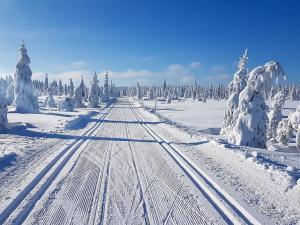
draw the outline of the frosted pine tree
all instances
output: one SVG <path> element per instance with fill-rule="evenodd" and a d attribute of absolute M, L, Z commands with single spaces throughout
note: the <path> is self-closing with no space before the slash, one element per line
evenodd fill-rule
<path fill-rule="evenodd" d="M 89 101 L 89 107 L 95 108 L 99 107 L 99 86 L 98 84 L 99 82 L 97 78 L 97 74 L 96 71 L 93 77 L 93 80 L 91 84 L 89 96 L 90 103 Z"/>
<path fill-rule="evenodd" d="M 154 98 L 153 87 L 151 86 L 148 92 L 147 96 L 148 100 L 153 100 Z"/>
<path fill-rule="evenodd" d="M 237 117 L 237 113 L 236 111 L 238 107 L 239 97 L 240 92 L 245 88 L 246 84 L 247 69 L 246 69 L 248 58 L 247 54 L 247 50 L 246 48 L 245 52 L 242 57 L 240 57 L 238 68 L 238 71 L 234 74 L 234 78 L 233 79 L 228 86 L 228 91 L 230 94 L 227 104 L 227 111 L 226 109 L 224 120 L 220 134 L 224 135 L 228 135 L 232 129 L 236 122 Z"/>
<path fill-rule="evenodd" d="M 64 84 L 64 95 L 67 96 L 68 94 L 68 88 L 67 84 Z"/>
<path fill-rule="evenodd" d="M 72 112 L 74 111 L 74 107 L 75 103 L 74 104 L 74 99 L 69 97 L 65 96 L 64 100 L 59 101 L 58 104 L 58 109 L 59 111 Z"/>
<path fill-rule="evenodd" d="M 106 72 L 104 81 L 103 92 L 102 101 L 105 102 L 109 102 L 109 96 L 110 98 L 109 93 L 109 87 L 108 76 L 108 72 Z"/>
<path fill-rule="evenodd" d="M 283 107 L 285 96 L 283 92 L 278 92 L 273 98 L 272 104 L 271 105 L 271 109 L 269 113 L 268 114 L 268 126 L 267 139 L 270 140 L 276 140 L 276 136 L 278 123 L 282 120 L 283 117 L 282 112 L 281 113 Z"/>
<path fill-rule="evenodd" d="M 265 100 L 260 92 L 259 81 L 256 85 L 253 81 L 246 86 L 246 88 L 239 94 L 239 106 L 238 108 L 239 112 L 236 123 L 233 128 L 229 134 L 229 142 L 238 145 L 254 147 L 262 148 L 266 148 L 266 126 L 267 120 L 266 107 Z"/>
<path fill-rule="evenodd" d="M 8 124 L 7 113 L 8 112 L 7 103 L 5 95 L 0 93 L 0 131 L 6 128 Z"/>
<path fill-rule="evenodd" d="M 14 99 L 14 86 L 12 81 L 8 86 L 6 90 L 6 96 L 7 104 L 10 105 L 13 103 Z"/>
<path fill-rule="evenodd" d="M 286 120 L 281 120 L 278 124 L 276 132 L 276 141 L 282 144 L 286 145 L 288 141 L 288 131 L 289 133 L 288 126 L 288 121 Z"/>
<path fill-rule="evenodd" d="M 136 89 L 137 95 L 137 99 L 140 100 L 141 98 L 141 88 L 138 82 L 137 85 Z"/>
<path fill-rule="evenodd" d="M 47 93 L 49 87 L 48 74 L 46 74 L 45 77 L 44 85 L 44 89 Z"/>
<path fill-rule="evenodd" d="M 262 66 L 260 66 L 252 70 L 249 74 L 246 88 L 239 94 L 239 105 L 237 110 L 238 114 L 237 120 L 232 130 L 229 134 L 229 142 L 235 144 L 261 148 L 265 148 L 266 146 L 267 117 L 266 112 L 267 108 L 263 96 L 266 89 L 270 90 L 273 85 L 278 84 L 279 79 L 284 78 L 282 79 L 286 80 L 286 76 L 281 65 L 277 62 L 271 61 Z"/>
<path fill-rule="evenodd" d="M 300 104 L 297 108 L 297 110 L 289 115 L 288 118 L 288 133 L 287 135 L 289 140 L 291 137 L 293 132 L 294 133 L 295 131 L 296 135 L 296 145 L 299 150 L 300 148 Z"/>
<path fill-rule="evenodd" d="M 82 77 L 80 85 L 76 88 L 75 93 L 75 107 L 80 108 L 84 107 L 83 100 L 83 99 L 85 95 L 85 86 L 83 81 L 83 77 Z"/>
<path fill-rule="evenodd" d="M 73 97 L 74 95 L 74 85 L 72 79 L 70 79 L 69 88 L 68 92 L 69 92 L 70 97 Z"/>
<path fill-rule="evenodd" d="M 56 107 L 56 105 L 55 101 L 53 97 L 54 91 L 53 93 L 53 88 L 54 87 L 50 86 L 47 91 L 47 96 L 45 100 L 43 105 L 45 106 L 43 107 L 47 107 L 52 108 Z"/>
<path fill-rule="evenodd" d="M 30 62 L 30 59 L 27 53 L 27 50 L 23 41 L 22 42 L 20 52 L 19 60 L 16 66 L 16 70 L 14 76 L 14 88 L 15 96 L 14 103 L 16 107 L 16 112 L 28 113 L 33 112 L 38 112 L 39 110 L 38 100 L 37 96 L 34 95 L 34 91 L 32 82 L 31 78 L 32 76 L 32 72 L 29 66 Z"/>
<path fill-rule="evenodd" d="M 58 93 L 61 97 L 64 93 L 64 89 L 61 79 L 59 80 L 58 89 Z"/>

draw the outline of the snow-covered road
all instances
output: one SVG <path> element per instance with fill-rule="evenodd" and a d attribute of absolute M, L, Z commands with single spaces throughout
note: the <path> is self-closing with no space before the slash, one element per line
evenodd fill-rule
<path fill-rule="evenodd" d="M 167 153 L 159 142 L 150 135 L 137 119 L 137 115 L 127 101 L 121 101 L 113 106 L 87 133 L 84 138 L 77 140 L 61 154 L 48 164 L 42 172 L 38 173 L 34 178 L 1 213 L 1 222 L 11 223 L 64 224 L 144 224 L 205 224 L 213 222 L 221 223 L 229 219 L 226 214 L 220 212 L 218 206 L 211 203 L 198 189 L 193 182 Z"/>
<path fill-rule="evenodd" d="M 128 99 L 121 99 L 98 117 L 94 122 L 84 133 L 66 146 L 51 160 L 45 161 L 45 167 L 31 176 L 27 185 L 21 188 L 14 197 L 1 201 L 0 224 L 22 224 L 163 224 L 258 224 L 263 221 L 259 217 L 259 221 L 203 171 L 188 158 L 160 135 L 158 126 L 160 122 L 145 119 L 138 107 Z M 189 146 L 195 143 L 176 143 L 176 144 Z"/>

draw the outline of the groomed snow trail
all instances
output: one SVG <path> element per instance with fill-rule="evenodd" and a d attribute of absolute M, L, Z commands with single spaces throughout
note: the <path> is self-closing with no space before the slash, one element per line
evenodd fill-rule
<path fill-rule="evenodd" d="M 85 138 L 80 139 L 81 143 L 73 152 L 69 151 L 48 170 L 46 175 L 34 183 L 33 187 L 27 190 L 25 195 L 13 204 L 10 209 L 6 208 L 7 212 L 6 217 L 2 211 L 0 216 L 6 224 L 98 224 L 235 224 L 255 224 L 259 223 L 235 203 L 229 196 L 225 196 L 212 188 L 207 179 L 200 179 L 199 171 L 197 171 L 165 141 L 146 124 L 155 126 L 155 122 L 142 121 L 135 108 L 128 99 L 120 99 L 105 115 L 96 122 L 94 129 L 90 130 Z"/>

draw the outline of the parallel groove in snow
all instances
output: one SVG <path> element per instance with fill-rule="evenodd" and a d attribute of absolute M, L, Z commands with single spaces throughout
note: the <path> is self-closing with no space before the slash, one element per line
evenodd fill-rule
<path fill-rule="evenodd" d="M 158 141 L 161 145 L 170 155 L 194 182 L 198 187 L 200 191 L 201 187 L 201 192 L 207 196 L 207 197 L 214 206 L 228 223 L 238 224 L 242 221 L 248 224 L 261 224 L 254 218 L 236 202 L 229 196 L 225 194 L 217 193 L 220 195 L 217 197 L 205 186 L 202 183 L 194 174 L 199 174 L 206 183 L 211 187 L 216 190 L 220 190 L 216 184 L 213 184 L 207 180 L 206 175 L 203 175 L 188 159 L 184 157 L 166 141 L 165 141 L 152 129 L 146 124 L 142 120 L 132 107 L 131 108 L 133 113 L 141 124 L 154 139 Z M 226 209 L 230 208 L 235 212 L 234 214 Z M 220 199 L 224 201 L 220 201 Z"/>

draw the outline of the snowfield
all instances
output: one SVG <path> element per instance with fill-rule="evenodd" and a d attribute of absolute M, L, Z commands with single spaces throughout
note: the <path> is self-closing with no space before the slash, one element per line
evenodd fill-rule
<path fill-rule="evenodd" d="M 25 114 L 9 113 L 12 134 L 1 134 L 0 137 L 6 138 L 11 143 L 6 148 L 15 149 L 19 145 L 21 149 L 10 151 L 16 154 L 0 171 L 0 224 L 179 224 L 296 224 L 300 222 L 300 196 L 299 167 L 295 167 L 299 154 L 289 147 L 293 158 L 283 147 L 282 152 L 241 147 L 227 144 L 222 136 L 217 134 L 223 119 L 226 102 L 221 101 L 195 102 L 191 100 L 169 104 L 158 103 L 157 114 L 152 113 L 138 102 L 128 98 L 120 98 L 117 102 L 109 107 L 96 110 L 85 109 L 72 113 L 64 113 L 55 111 L 41 110 L 41 114 Z M 295 103 L 286 103 L 286 112 L 293 109 Z M 144 106 L 152 107 L 155 102 L 143 101 Z M 294 159 L 293 169 L 286 166 Z"/>
<path fill-rule="evenodd" d="M 157 113 L 165 118 L 182 125 L 192 129 L 201 133 L 219 135 L 221 127 L 224 120 L 224 115 L 226 110 L 227 104 L 227 100 L 220 100 L 220 101 L 208 99 L 206 103 L 204 103 L 201 101 L 194 100 L 189 98 L 190 99 L 173 100 L 171 104 L 168 104 L 164 101 L 157 101 Z M 286 101 L 283 111 L 284 116 L 286 116 L 290 113 L 296 110 L 297 106 L 300 105 L 300 101 Z M 142 102 L 145 107 L 151 108 L 155 108 L 155 100 L 144 100 Z M 265 102 L 270 106 L 270 101 Z"/>

